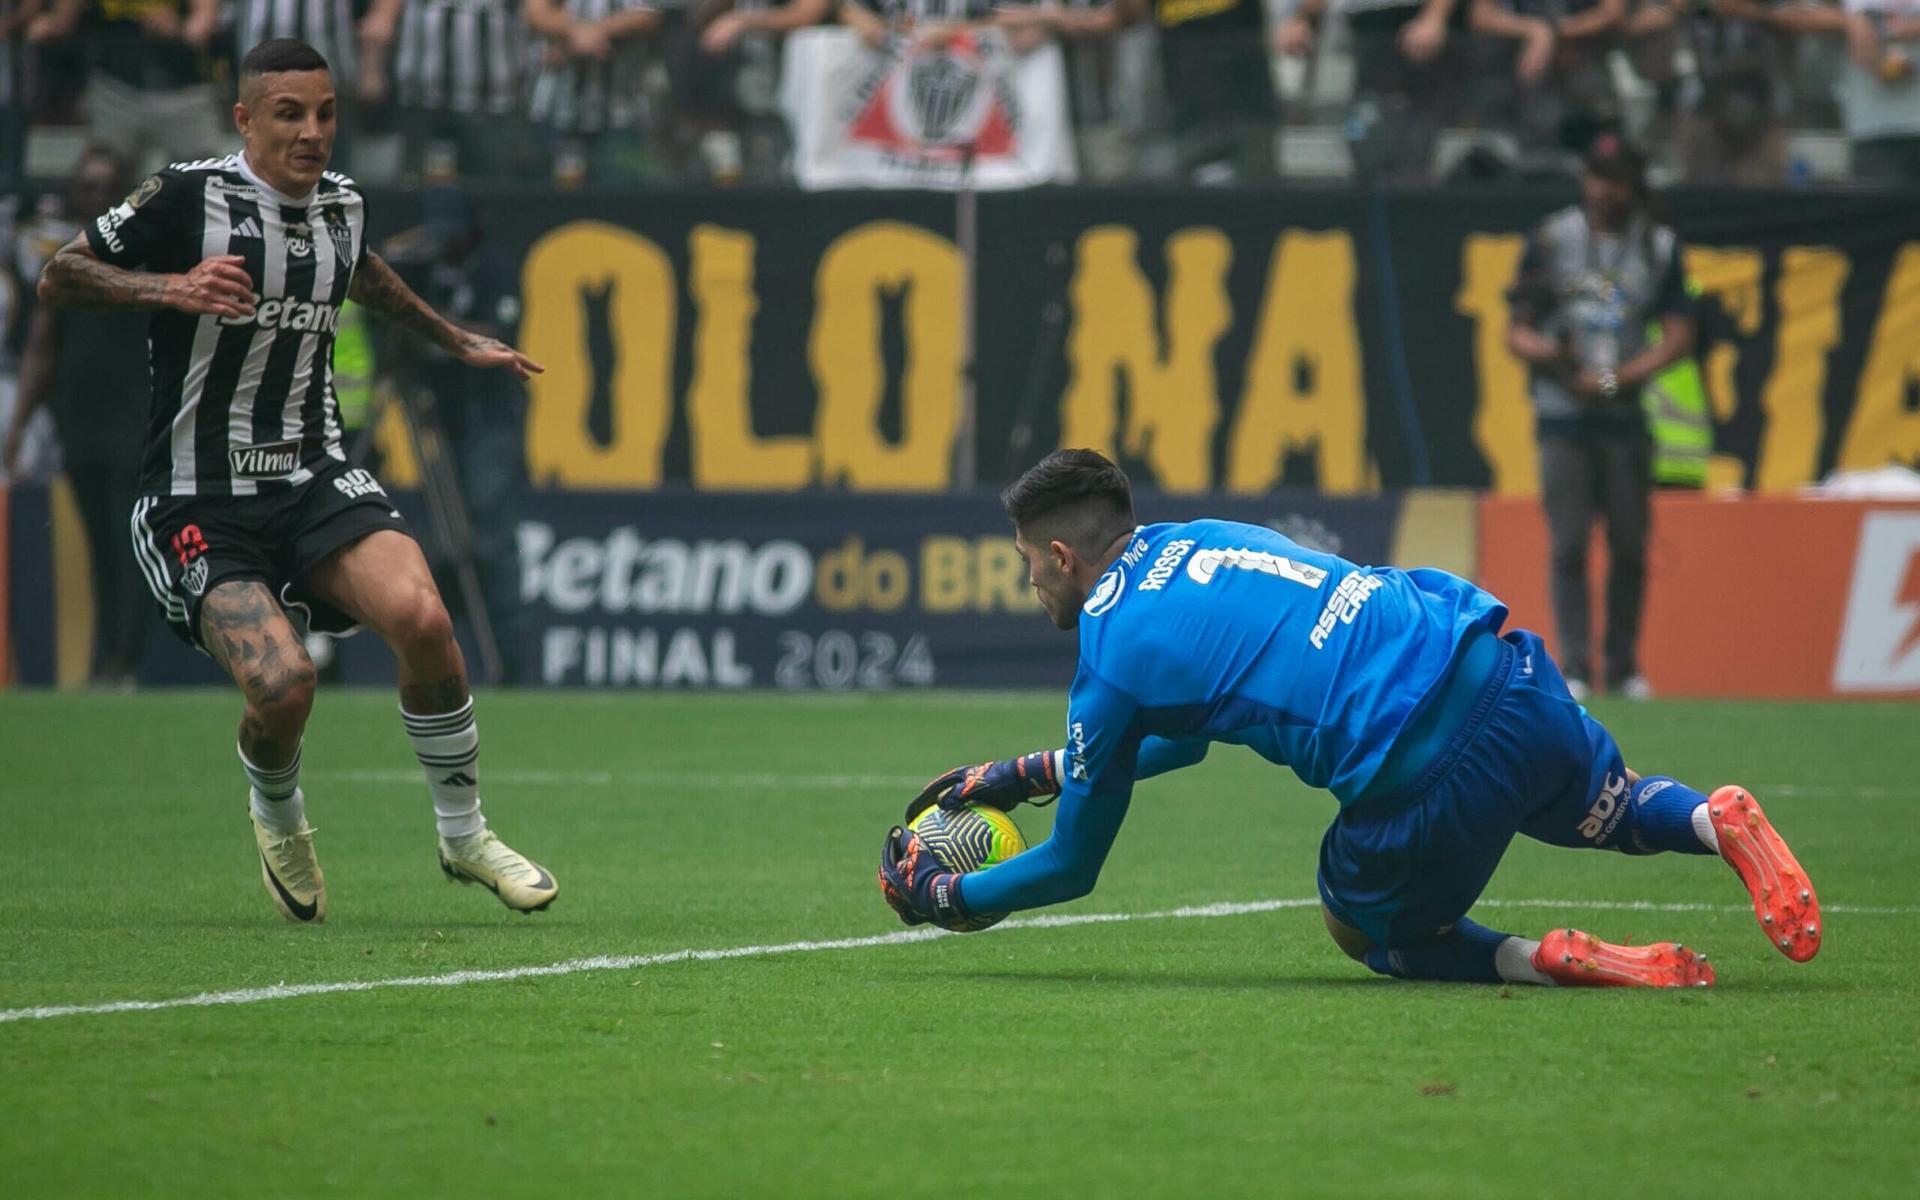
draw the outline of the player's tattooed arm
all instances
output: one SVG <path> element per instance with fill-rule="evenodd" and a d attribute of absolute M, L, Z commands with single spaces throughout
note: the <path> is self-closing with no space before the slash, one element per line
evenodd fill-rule
<path fill-rule="evenodd" d="M 145 309 L 172 308 L 184 312 L 244 320 L 255 309 L 251 281 L 239 256 L 217 256 L 203 261 L 184 274 L 164 274 L 114 266 L 96 257 L 83 232 L 54 254 L 43 269 L 37 290 L 40 300 L 55 307 L 80 310 Z"/>
<path fill-rule="evenodd" d="M 349 290 L 350 299 L 427 339 L 471 367 L 507 367 L 523 380 L 545 368 L 498 340 L 459 327 L 447 320 L 411 290 L 379 255 L 369 252 L 362 267 L 355 271 Z"/>
<path fill-rule="evenodd" d="M 408 287 L 379 255 L 369 252 L 362 266 L 354 272 L 349 289 L 349 298 L 372 311 L 376 312 L 452 353 L 459 350 L 463 341 L 476 336 L 464 332 L 445 319 Z"/>

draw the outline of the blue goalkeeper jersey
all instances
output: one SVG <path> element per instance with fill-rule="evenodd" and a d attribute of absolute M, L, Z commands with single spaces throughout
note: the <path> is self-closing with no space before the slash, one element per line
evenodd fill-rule
<path fill-rule="evenodd" d="M 1347 804 L 1366 793 L 1399 736 L 1445 679 L 1465 636 L 1475 628 L 1499 629 L 1507 614 L 1501 602 L 1469 582 L 1439 570 L 1366 567 L 1305 547 L 1265 527 L 1215 520 L 1141 527 L 1086 600 L 1079 621 L 1079 664 L 1070 695 L 1062 790 L 1052 836 L 1038 848 L 963 881 L 963 900 L 975 912 L 1000 912 L 1057 902 L 1089 891 L 1129 802 L 1134 781 L 1200 760 L 1213 741 L 1245 746 Z"/>

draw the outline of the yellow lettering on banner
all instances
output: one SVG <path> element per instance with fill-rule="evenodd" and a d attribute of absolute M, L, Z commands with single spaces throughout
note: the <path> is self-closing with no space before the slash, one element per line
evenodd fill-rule
<path fill-rule="evenodd" d="M 1214 361 L 1215 345 L 1233 321 L 1224 281 L 1232 257 L 1231 241 L 1217 228 L 1179 230 L 1166 241 L 1168 271 L 1163 338 L 1157 300 L 1137 261 L 1137 236 L 1131 228 L 1111 225 L 1089 228 L 1079 239 L 1069 299 L 1072 317 L 1066 348 L 1070 379 L 1061 401 L 1061 446 L 1091 448 L 1146 459 L 1161 490 L 1179 493 L 1205 492 L 1212 483 L 1212 444 L 1219 417 L 1219 400 Z M 1122 441 L 1119 378 L 1124 374 L 1127 403 Z"/>
<path fill-rule="evenodd" d="M 695 335 L 695 361 L 687 402 L 693 483 L 705 489 L 796 489 L 812 481 L 812 444 L 806 436 L 760 438 L 753 433 L 750 397 L 751 357 L 751 322 L 759 304 L 754 289 L 755 238 L 749 233 L 701 224 L 690 235 L 690 290 L 699 315 Z"/>
<path fill-rule="evenodd" d="M 1015 613 L 1039 612 L 1041 605 L 1029 582 L 1027 564 L 1015 547 L 1011 538 L 1003 534 L 983 536 L 976 541 L 977 555 L 978 605 L 981 611 L 1003 610 Z"/>
<path fill-rule="evenodd" d="M 1365 442 L 1366 419 L 1360 360 L 1360 345 L 1352 308 L 1357 270 L 1351 237 L 1344 229 L 1320 233 L 1289 230 L 1276 241 L 1242 398 L 1229 439 L 1225 486 L 1235 493 L 1263 493 L 1282 481 L 1283 457 L 1291 450 L 1311 448 L 1315 456 L 1317 489 L 1333 494 L 1360 492 L 1368 487 L 1369 465 Z"/>
<path fill-rule="evenodd" d="M 1867 470 L 1893 463 L 1911 464 L 1920 459 L 1920 413 L 1909 408 L 1905 399 L 1920 383 L 1920 242 L 1909 242 L 1903 246 L 1890 273 L 1859 385 L 1858 397 L 1835 465 L 1842 470 Z"/>
<path fill-rule="evenodd" d="M 1743 339 L 1757 335 L 1763 316 L 1764 293 L 1761 284 L 1765 261 L 1760 251 L 1749 248 L 1690 246 L 1685 250 L 1685 271 L 1704 296 L 1714 296 Z M 1738 406 L 1738 393 L 1734 378 L 1740 355 L 1739 345 L 1722 341 L 1696 347 L 1696 357 L 1700 359 L 1715 419 L 1723 422 L 1731 419 Z"/>
<path fill-rule="evenodd" d="M 821 258 L 815 279 L 816 308 L 810 341 L 810 359 L 819 397 L 815 429 L 822 478 L 860 490 L 940 491 L 951 484 L 954 443 L 959 429 L 962 370 L 962 260 L 951 241 L 910 225 L 883 221 L 866 224 L 836 239 Z M 890 445 L 879 431 L 879 414 L 886 383 L 880 336 L 882 292 L 903 293 L 906 358 L 901 386 L 901 441 Z"/>
<path fill-rule="evenodd" d="M 881 549 L 868 554 L 860 537 L 851 535 L 840 547 L 820 554 L 816 568 L 816 597 L 823 608 L 833 611 L 848 611 L 864 608 L 885 612 L 896 611 L 905 604 L 911 593 L 911 568 L 905 556 L 894 550 Z"/>
<path fill-rule="evenodd" d="M 1786 490 L 1812 482 L 1817 478 L 1819 453 L 1824 434 L 1824 398 L 1829 354 L 1841 339 L 1840 295 L 1851 267 L 1845 255 L 1830 248 L 1790 247 L 1783 252 L 1775 294 L 1777 312 L 1776 351 L 1773 369 L 1760 398 L 1766 419 L 1756 460 L 1753 483 L 1756 490 Z"/>
<path fill-rule="evenodd" d="M 671 362 L 678 296 L 670 261 L 654 243 L 630 231 L 601 222 L 579 221 L 560 227 L 539 240 L 528 253 L 523 268 L 522 350 L 548 368 L 531 379 L 527 432 L 527 467 L 534 484 L 589 488 L 651 488 L 661 483 L 663 450 L 671 419 Z M 596 381 L 589 353 L 588 300 L 605 298 L 607 328 L 614 347 L 611 379 L 607 381 L 612 410 L 610 444 L 599 445 L 589 431 L 588 418 Z"/>
<path fill-rule="evenodd" d="M 815 572 L 816 596 L 822 607 L 830 611 L 847 611 L 859 607 L 864 588 L 863 571 L 864 562 L 863 541 L 857 537 L 849 537 L 839 548 L 824 552 L 818 558 Z"/>
<path fill-rule="evenodd" d="M 874 610 L 884 612 L 898 611 L 906 602 L 911 592 L 911 576 L 909 564 L 903 555 L 894 550 L 877 550 L 867 559 L 863 575 L 865 604 Z"/>
<path fill-rule="evenodd" d="M 1026 612 L 1038 609 L 1038 602 L 1027 582 L 1027 566 L 1006 535 L 988 535 L 972 540 L 951 536 L 931 536 L 922 541 L 920 560 L 920 608 L 931 613 L 1012 611 Z"/>
<path fill-rule="evenodd" d="M 1505 348 L 1511 319 L 1506 294 L 1516 275 L 1526 240 L 1521 234 L 1476 234 L 1467 235 L 1462 246 L 1462 284 L 1454 299 L 1455 310 L 1474 321 L 1474 358 L 1477 381 L 1477 400 L 1473 423 L 1475 441 L 1489 469 L 1493 491 L 1508 495 L 1534 494 L 1538 489 L 1538 459 L 1533 437 L 1534 417 L 1528 393 L 1526 367 Z"/>
<path fill-rule="evenodd" d="M 1742 339 L 1752 339 L 1758 332 L 1764 315 L 1763 254 L 1753 248 L 1687 246 L 1683 264 L 1688 277 L 1703 295 L 1714 296 Z M 1696 345 L 1695 357 L 1700 366 L 1713 420 L 1723 424 L 1732 419 L 1740 398 L 1735 377 L 1741 351 L 1739 343 L 1723 340 Z M 1747 465 L 1736 455 L 1716 453 L 1709 455 L 1708 487 L 1739 487 L 1746 481 Z"/>
<path fill-rule="evenodd" d="M 952 536 L 931 536 L 923 540 L 921 548 L 921 610 L 931 613 L 953 613 L 965 610 L 969 601 L 972 570 L 970 547 L 965 539 Z"/>

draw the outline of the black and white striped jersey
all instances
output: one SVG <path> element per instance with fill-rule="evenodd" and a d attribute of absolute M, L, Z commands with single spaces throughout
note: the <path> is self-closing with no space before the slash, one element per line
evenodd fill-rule
<path fill-rule="evenodd" d="M 647 38 L 630 36 L 615 42 L 608 60 L 595 62 L 568 59 L 556 65 L 540 64 L 531 76 L 528 104 L 529 115 L 536 123 L 562 132 L 585 133 L 637 128 L 645 124 L 647 102 L 644 93 L 644 79 L 651 53 Z M 578 21 L 599 22 L 620 13 L 661 8 L 660 0 L 566 0 L 568 14 Z"/>
<path fill-rule="evenodd" d="M 520 79 L 526 42 L 518 0 L 411 0 L 404 8 L 390 68 L 398 101 L 403 107 L 466 114 L 515 112 L 519 107 Z"/>
<path fill-rule="evenodd" d="M 238 154 L 169 167 L 144 181 L 119 205 L 92 221 L 84 230 L 95 256 L 115 266 L 181 274 L 210 256 L 239 255 L 255 288 L 255 312 L 244 321 L 158 309 L 149 323 L 148 354 L 153 397 L 140 488 L 147 495 L 252 495 L 286 490 L 308 481 L 329 459 L 344 461 L 337 404 L 332 391 L 332 352 L 339 309 L 347 297 L 351 276 L 365 258 L 365 199 L 352 180 L 330 171 L 303 200 L 276 192 Z"/>
<path fill-rule="evenodd" d="M 357 78 L 358 39 L 353 0 L 233 0 L 236 62 L 257 44 L 273 38 L 297 38 L 306 42 L 327 59 L 334 80 L 349 84 Z"/>

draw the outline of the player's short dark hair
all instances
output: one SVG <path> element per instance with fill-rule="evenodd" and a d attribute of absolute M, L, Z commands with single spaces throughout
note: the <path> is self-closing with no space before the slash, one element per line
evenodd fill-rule
<path fill-rule="evenodd" d="M 1001 503 L 1018 530 L 1033 536 L 1062 541 L 1077 551 L 1095 555 L 1136 526 L 1129 479 L 1121 468 L 1098 452 L 1090 449 L 1062 449 L 1047 455 L 1002 492 Z"/>
<path fill-rule="evenodd" d="M 295 38 L 275 38 L 256 44 L 242 59 L 237 72 L 241 80 L 268 74 L 286 72 L 330 71 L 330 66 L 324 56 L 310 44 Z"/>

